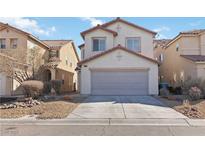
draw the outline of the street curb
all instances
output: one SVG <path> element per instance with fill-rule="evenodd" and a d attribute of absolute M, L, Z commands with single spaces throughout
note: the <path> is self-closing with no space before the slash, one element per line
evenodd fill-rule
<path fill-rule="evenodd" d="M 21 119 L 17 120 L 11 119 L 10 120 L 6 119 L 0 119 L 0 125 L 108 125 L 122 125 L 145 126 L 205 126 L 205 119 L 62 119 L 44 120 L 39 120 Z"/>

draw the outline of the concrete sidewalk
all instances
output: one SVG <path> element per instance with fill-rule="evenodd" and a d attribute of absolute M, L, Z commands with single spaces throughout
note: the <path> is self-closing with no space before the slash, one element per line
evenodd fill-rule
<path fill-rule="evenodd" d="M 194 126 L 205 126 L 205 119 L 178 119 L 143 119 L 145 118 L 139 119 L 141 118 L 135 119 L 122 119 L 116 118 L 118 119 L 110 118 L 106 118 L 104 119 L 63 119 L 43 120 L 39 120 L 33 119 L 35 120 L 25 119 L 18 120 L 12 119 L 0 119 L 0 125 L 103 125 L 107 126 L 112 125 L 123 125 L 150 126 L 183 126 L 187 127 Z"/>

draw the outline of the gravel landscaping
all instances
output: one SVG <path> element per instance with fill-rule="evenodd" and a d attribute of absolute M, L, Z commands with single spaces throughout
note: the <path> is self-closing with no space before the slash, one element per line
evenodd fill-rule
<path fill-rule="evenodd" d="M 75 99 L 71 99 L 68 95 L 61 100 L 45 102 L 36 103 L 35 99 L 32 104 L 32 105 L 25 106 L 24 104 L 16 102 L 8 104 L 9 105 L 1 105 L 0 112 L 0 118 L 18 118 L 23 117 L 29 115 L 35 115 L 37 119 L 59 119 L 66 118 L 78 105 L 78 104 L 82 102 L 85 98 L 77 97 Z"/>
<path fill-rule="evenodd" d="M 183 103 L 182 105 L 176 106 L 173 108 L 176 110 L 179 112 L 180 112 L 186 116 L 190 118 L 195 118 L 204 119 L 205 117 L 205 100 L 200 100 L 196 101 L 193 101 L 189 103 Z"/>
<path fill-rule="evenodd" d="M 166 105 L 172 108 L 188 117 L 194 119 L 205 119 L 205 100 L 203 99 L 195 101 L 190 101 L 174 100 L 173 98 L 173 100 L 165 98 L 159 97 L 157 98 L 160 100 Z"/>

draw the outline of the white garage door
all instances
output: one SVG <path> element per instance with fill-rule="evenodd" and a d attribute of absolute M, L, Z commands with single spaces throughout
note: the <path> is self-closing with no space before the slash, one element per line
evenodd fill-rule
<path fill-rule="evenodd" d="M 121 71 L 114 70 L 104 71 L 95 70 L 91 71 L 91 93 L 94 95 L 147 95 L 148 93 L 148 71 L 144 70 L 119 70 Z"/>

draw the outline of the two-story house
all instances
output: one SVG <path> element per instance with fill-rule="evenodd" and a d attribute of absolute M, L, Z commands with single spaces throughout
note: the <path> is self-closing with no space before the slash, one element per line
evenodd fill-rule
<path fill-rule="evenodd" d="M 78 69 L 80 86 L 80 90 L 81 94 L 102 95 L 158 95 L 158 62 L 154 59 L 153 44 L 153 40 L 156 34 L 156 33 L 152 31 L 129 22 L 124 20 L 120 18 L 116 18 L 116 19 L 104 24 L 96 26 L 81 33 L 82 39 L 83 37 L 85 43 L 79 46 L 81 50 L 81 59 L 83 60 L 78 63 Z"/>
<path fill-rule="evenodd" d="M 72 91 L 76 89 L 77 77 L 75 70 L 77 63 L 79 60 L 73 41 L 69 40 L 65 40 L 45 41 L 40 40 L 36 37 L 31 34 L 12 26 L 8 24 L 0 23 L 0 53 L 13 58 L 19 63 L 30 66 L 35 67 L 35 72 L 33 68 L 29 71 L 34 71 L 34 78 L 40 80 L 44 81 L 57 80 L 62 80 L 63 85 L 62 90 L 63 92 Z M 0 81 L 6 81 L 6 84 L 1 84 L 1 91 L 0 95 L 10 95 L 15 93 L 20 84 L 19 82 L 12 78 L 7 75 L 3 72 L 0 72 Z"/>
<path fill-rule="evenodd" d="M 157 57 L 160 62 L 160 78 L 161 82 L 166 82 L 170 84 L 172 86 L 177 86 L 182 82 L 188 79 L 196 79 L 198 78 L 205 79 L 205 30 L 191 30 L 193 31 L 188 31 L 179 33 L 176 37 L 171 40 L 169 40 L 165 43 L 160 45 L 161 40 L 155 41 L 155 45 L 154 49 L 155 57 L 156 59 Z"/>

